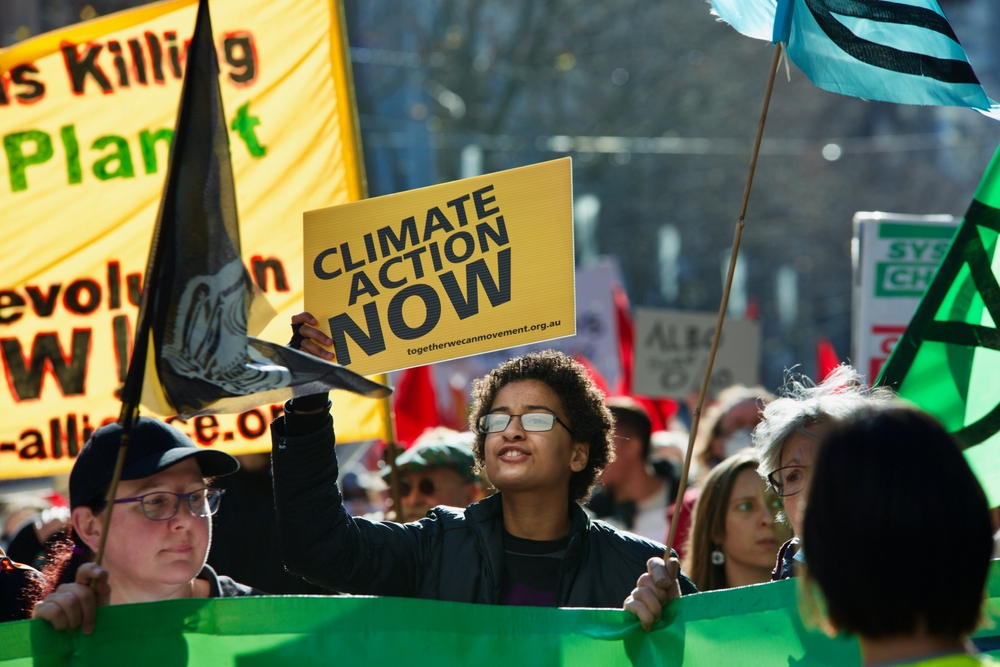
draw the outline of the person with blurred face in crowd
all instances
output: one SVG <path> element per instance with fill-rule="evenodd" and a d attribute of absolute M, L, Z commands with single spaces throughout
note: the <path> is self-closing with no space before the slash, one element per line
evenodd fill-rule
<path fill-rule="evenodd" d="M 790 537 L 788 527 L 776 521 L 776 516 L 782 507 L 780 499 L 756 473 L 758 462 L 751 450 L 745 450 L 726 459 L 714 468 L 703 483 L 701 493 L 694 510 L 694 520 L 684 568 L 700 591 L 706 591 L 769 582 L 779 547 Z"/>
<path fill-rule="evenodd" d="M 611 438 L 612 417 L 584 367 L 561 353 L 547 351 L 513 358 L 474 383 L 474 404 L 470 418 L 475 459 L 498 492 L 464 509 L 436 506 L 421 520 L 405 524 L 373 522 L 347 515 L 334 483 L 338 472 L 329 402 L 325 394 L 293 399 L 272 426 L 274 487 L 282 552 L 288 569 L 328 588 L 349 593 L 414 597 L 476 603 L 530 606 L 604 607 L 622 605 L 640 572 L 646 571 L 651 557 L 661 555 L 664 547 L 590 519 L 581 506 L 613 453 Z M 320 345 L 332 344 L 309 313 L 293 316 L 293 345 L 330 361 L 333 356 Z M 664 598 L 695 590 L 687 579 L 658 560 L 654 575 Z"/>
<path fill-rule="evenodd" d="M 750 432 L 760 420 L 762 407 L 774 397 L 761 387 L 748 388 L 741 385 L 733 385 L 720 392 L 715 403 L 708 409 L 699 429 L 693 449 L 690 479 L 695 480 L 687 489 L 682 499 L 669 507 L 666 518 L 668 526 L 673 520 L 674 513 L 680 508 L 675 543 L 682 558 L 687 554 L 694 507 L 700 494 L 702 481 L 719 462 L 751 445 Z M 668 536 L 666 530 L 662 539 L 667 540 Z"/>
<path fill-rule="evenodd" d="M 679 480 L 679 467 L 666 460 L 657 461 L 658 468 L 654 468 L 649 459 L 651 444 L 651 422 L 644 408 L 634 400 L 626 397 L 609 398 L 607 404 L 615 420 L 614 432 L 615 458 L 605 468 L 600 477 L 600 490 L 592 497 L 589 507 L 600 518 L 620 529 L 629 531 L 652 540 L 662 539 L 667 527 L 666 510 L 676 497 Z"/>
<path fill-rule="evenodd" d="M 708 410 L 704 421 L 701 426 L 694 449 L 692 465 L 695 471 L 695 479 L 702 480 L 707 476 L 711 469 L 727 458 L 751 445 L 751 432 L 761 419 L 761 411 L 774 397 L 760 386 L 748 388 L 741 385 L 734 385 L 720 392 L 713 406 Z"/>
<path fill-rule="evenodd" d="M 70 511 L 64 497 L 54 491 L 50 490 L 24 494 L 19 497 L 15 496 L 10 504 L 1 513 L 5 515 L 4 526 L 4 534 L 0 538 L 0 542 L 10 559 L 36 567 L 43 566 L 49 542 L 57 541 L 68 526 Z"/>
<path fill-rule="evenodd" d="M 754 450 L 760 462 L 758 472 L 782 499 L 786 518 L 796 536 L 802 534 L 805 506 L 817 445 L 832 424 L 889 404 L 893 394 L 889 389 L 868 387 L 854 368 L 842 364 L 817 386 L 804 377 L 788 383 L 784 388 L 783 396 L 769 403 L 763 411 L 763 418 L 753 433 Z M 772 577 L 776 580 L 794 576 L 794 562 L 803 562 L 805 557 L 801 552 L 798 537 L 792 537 L 780 550 Z"/>
<path fill-rule="evenodd" d="M 881 408 L 829 427 L 814 459 L 801 535 L 808 558 L 799 584 L 806 620 L 812 619 L 830 634 L 856 635 L 864 666 L 973 667 L 998 664 L 989 658 L 974 656 L 968 638 L 980 622 L 992 545 L 992 524 L 986 496 L 956 443 L 936 420 L 911 408 Z M 933 573 L 933 553 L 948 565 L 944 577 Z M 873 557 L 858 557 L 872 548 Z"/>
<path fill-rule="evenodd" d="M 154 419 L 139 417 L 133 427 L 108 533 L 102 566 L 90 562 L 101 540 L 107 496 L 123 431 L 117 423 L 98 428 L 78 455 L 70 476 L 71 541 L 46 572 L 50 587 L 63 582 L 34 608 L 34 617 L 47 619 L 58 630 L 70 630 L 80 627 L 88 634 L 93 631 L 96 606 L 193 597 L 234 597 L 261 593 L 215 573 L 206 563 L 211 540 L 211 517 L 219 507 L 220 491 L 211 487 L 209 478 L 232 474 L 240 464 L 227 453 L 198 447 L 174 427 Z"/>
<path fill-rule="evenodd" d="M 475 471 L 475 458 L 466 438 L 460 433 L 443 427 L 427 431 L 418 438 L 410 448 L 396 458 L 396 466 L 400 479 L 402 514 L 401 521 L 406 522 L 421 520 L 433 507 L 442 506 L 464 508 L 481 497 Z M 390 475 L 390 467 L 386 465 L 381 474 L 387 480 Z"/>

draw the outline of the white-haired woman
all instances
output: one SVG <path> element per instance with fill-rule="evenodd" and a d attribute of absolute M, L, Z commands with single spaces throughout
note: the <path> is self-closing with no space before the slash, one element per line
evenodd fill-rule
<path fill-rule="evenodd" d="M 818 441 L 834 423 L 854 418 L 891 401 L 894 393 L 884 388 L 870 388 L 854 368 L 845 364 L 832 371 L 818 386 L 803 376 L 786 384 L 779 398 L 767 404 L 762 414 L 762 420 L 752 433 L 753 446 L 760 463 L 757 471 L 783 499 L 786 517 L 796 535 L 780 548 L 772 579 L 783 579 L 793 576 L 793 561 L 805 561 L 798 542 L 804 522 L 805 502 Z"/>

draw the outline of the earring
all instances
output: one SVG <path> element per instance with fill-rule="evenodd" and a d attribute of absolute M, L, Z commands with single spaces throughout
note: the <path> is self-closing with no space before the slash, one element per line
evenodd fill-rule
<path fill-rule="evenodd" d="M 725 556 L 720 549 L 717 548 L 711 552 L 711 560 L 714 565 L 719 566 L 723 565 L 725 562 Z"/>

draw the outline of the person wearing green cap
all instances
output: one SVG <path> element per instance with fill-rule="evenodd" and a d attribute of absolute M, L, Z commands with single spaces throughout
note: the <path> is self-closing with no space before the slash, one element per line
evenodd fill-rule
<path fill-rule="evenodd" d="M 442 506 L 464 508 L 478 499 L 481 495 L 474 468 L 475 462 L 469 443 L 471 439 L 458 432 L 443 427 L 427 431 L 416 440 L 410 448 L 396 458 L 396 466 L 400 476 L 401 502 L 401 519 L 405 522 L 416 521 L 424 517 L 433 507 Z M 381 474 L 383 478 L 388 478 L 391 468 L 386 465 Z"/>

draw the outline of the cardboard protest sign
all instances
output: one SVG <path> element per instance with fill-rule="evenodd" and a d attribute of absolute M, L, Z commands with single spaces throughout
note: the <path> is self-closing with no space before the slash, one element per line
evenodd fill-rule
<path fill-rule="evenodd" d="M 906 215 L 877 212 L 859 212 L 854 215 L 853 277 L 852 363 L 871 383 L 877 378 L 885 362 L 909 323 L 960 222 L 950 215 Z"/>
<path fill-rule="evenodd" d="M 177 0 L 119 13 L 31 39 L 0 53 L 3 84 L 0 88 L 0 208 L 3 212 L 4 252 L 0 257 L 0 356 L 5 378 L 0 387 L 0 477 L 30 477 L 69 471 L 73 458 L 93 429 L 119 415 L 118 397 L 129 356 L 144 271 L 162 189 L 196 9 L 195 0 Z M 279 314 L 259 336 L 281 344 L 288 340 L 290 315 L 302 310 L 300 214 L 305 210 L 351 201 L 363 195 L 353 107 L 338 4 L 323 0 L 213 0 L 211 6 L 230 141 L 244 264 Z M 268 424 L 280 405 L 235 415 L 203 416 L 177 425 L 197 442 L 235 453 L 270 450 Z M 339 439 L 384 438 L 386 422 L 383 403 L 335 391 Z"/>
<path fill-rule="evenodd" d="M 635 392 L 641 395 L 682 399 L 700 389 L 707 363 L 717 320 L 717 314 L 646 308 L 636 308 L 635 370 Z M 758 323 L 732 318 L 726 318 L 709 386 L 710 396 L 733 384 L 753 385 L 759 383 L 760 351 L 760 327 Z"/>
<path fill-rule="evenodd" d="M 571 162 L 563 159 L 305 213 L 305 304 L 334 342 L 332 349 L 340 364 L 364 374 L 380 373 L 575 334 L 575 318 Z"/>

